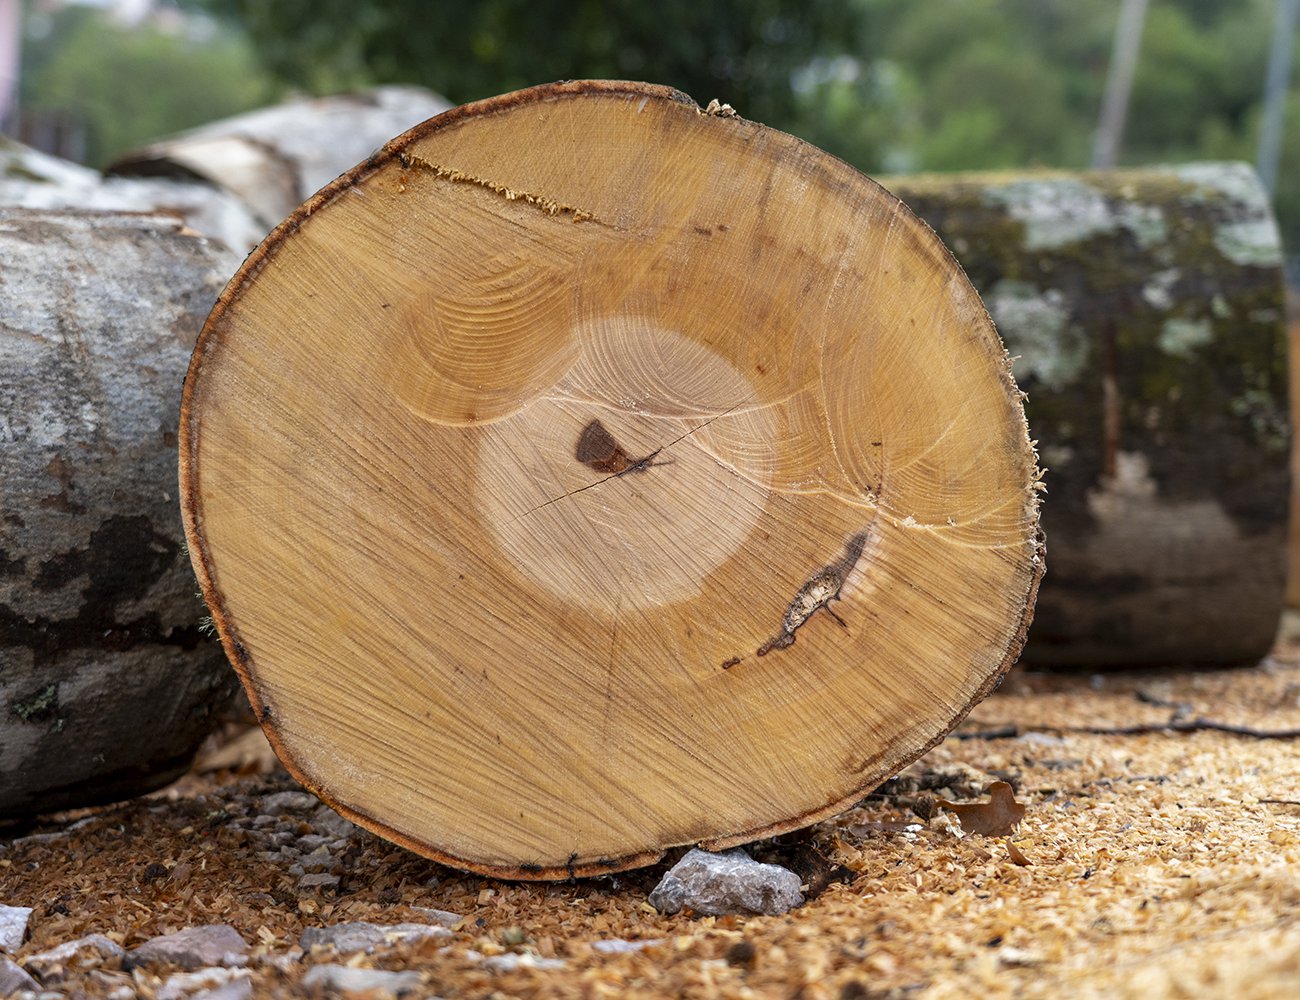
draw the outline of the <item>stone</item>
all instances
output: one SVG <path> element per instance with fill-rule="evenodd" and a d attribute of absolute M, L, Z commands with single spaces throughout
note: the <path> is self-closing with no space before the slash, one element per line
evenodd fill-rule
<path fill-rule="evenodd" d="M 248 993 L 252 993 L 247 969 L 234 969 L 223 967 L 208 967 L 189 972 L 178 973 L 168 976 L 156 993 L 156 1000 L 179 1000 L 193 996 L 201 991 L 209 993 L 227 986 L 243 984 Z"/>
<path fill-rule="evenodd" d="M 788 869 L 755 861 L 742 849 L 734 849 L 720 854 L 693 848 L 667 873 L 649 896 L 649 902 L 660 912 L 672 914 L 687 908 L 704 915 L 721 915 L 739 913 L 778 915 L 804 903 L 800 878 Z"/>
<path fill-rule="evenodd" d="M 443 926 L 408 923 L 392 925 L 381 925 L 364 922 L 347 922 L 324 927 L 309 927 L 304 930 L 300 939 L 300 947 L 308 953 L 315 946 L 332 946 L 338 954 L 344 954 L 361 951 L 371 952 L 378 948 L 394 944 L 418 941 L 427 938 L 443 938 L 452 936 L 450 930 Z"/>
<path fill-rule="evenodd" d="M 339 814 L 327 805 L 321 804 L 312 815 L 310 821 L 313 828 L 332 839 L 339 839 L 348 837 L 358 830 L 357 826 Z"/>
<path fill-rule="evenodd" d="M 29 919 L 33 908 L 4 905 L 0 905 L 0 952 L 12 952 L 17 950 L 22 944 L 25 938 Z"/>
<path fill-rule="evenodd" d="M 423 983 L 423 976 L 415 971 L 395 972 L 366 968 L 355 968 L 334 964 L 324 964 L 311 967 L 301 981 L 301 985 L 308 990 L 332 990 L 344 993 L 368 993 L 384 995 L 402 996 L 420 989 Z"/>
<path fill-rule="evenodd" d="M 267 795 L 262 798 L 259 804 L 264 814 L 275 816 L 293 813 L 303 813 L 319 805 L 319 800 L 313 795 L 304 791 L 288 790 Z"/>
<path fill-rule="evenodd" d="M 322 891 L 338 888 L 340 881 L 340 876 L 331 874 L 316 872 L 318 873 L 304 874 L 298 879 L 297 886 L 298 890 L 315 890 Z"/>
<path fill-rule="evenodd" d="M 412 906 L 412 910 L 424 917 L 431 923 L 439 925 L 454 930 L 465 920 L 463 916 L 452 912 L 434 908 Z"/>
<path fill-rule="evenodd" d="M 44 985 L 57 985 L 73 974 L 87 971 L 114 959 L 120 959 L 125 953 L 122 947 L 104 935 L 92 934 L 29 956 L 24 961 L 24 967 Z"/>
<path fill-rule="evenodd" d="M 609 939 L 595 941 L 591 943 L 592 950 L 599 954 L 614 955 L 638 952 L 646 948 L 663 944 L 662 939 L 652 939 L 632 941 L 621 939 Z"/>
<path fill-rule="evenodd" d="M 246 978 L 232 980 L 223 985 L 191 995 L 190 1000 L 249 1000 L 253 993 L 253 986 L 251 980 Z"/>
<path fill-rule="evenodd" d="M 248 945 L 233 927 L 222 923 L 189 928 L 175 933 L 152 938 L 130 952 L 127 963 L 132 967 L 157 963 L 178 966 L 183 969 L 192 970 L 213 966 L 242 964 L 248 951 Z"/>
<path fill-rule="evenodd" d="M 494 972 L 512 972 L 522 968 L 549 971 L 562 969 L 566 967 L 565 961 L 561 959 L 551 959 L 539 957 L 528 953 L 505 953 L 484 958 L 482 962 L 484 968 Z"/>
<path fill-rule="evenodd" d="M 6 956 L 0 956 L 0 996 L 7 997 L 20 991 L 36 991 L 40 990 L 40 984 L 21 967 Z"/>

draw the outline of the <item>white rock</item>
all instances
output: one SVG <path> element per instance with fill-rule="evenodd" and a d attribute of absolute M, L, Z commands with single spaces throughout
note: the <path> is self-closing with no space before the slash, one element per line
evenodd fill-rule
<path fill-rule="evenodd" d="M 364 922 L 347 922 L 324 927 L 309 927 L 304 930 L 300 939 L 301 949 L 309 952 L 314 945 L 332 945 L 340 955 L 360 951 L 371 952 L 380 947 L 430 938 L 451 937 L 451 931 L 442 926 L 408 923 L 393 925 L 381 925 Z"/>
<path fill-rule="evenodd" d="M 133 966 L 155 963 L 168 964 L 191 970 L 220 965 L 238 965 L 244 963 L 249 946 L 233 927 L 223 924 L 199 926 L 150 939 L 130 952 L 129 964 Z"/>
<path fill-rule="evenodd" d="M 646 948 L 663 944 L 662 939 L 653 939 L 632 941 L 621 939 L 609 939 L 591 942 L 592 950 L 600 954 L 612 955 L 638 952 Z"/>
<path fill-rule="evenodd" d="M 235 969 L 223 967 L 209 967 L 190 972 L 173 974 L 166 979 L 156 993 L 156 1000 L 181 1000 L 199 991 L 210 991 L 242 980 L 247 981 L 250 974 L 246 969 Z"/>
<path fill-rule="evenodd" d="M 318 989 L 335 990 L 344 993 L 370 992 L 400 996 L 417 990 L 422 986 L 423 976 L 415 971 L 391 972 L 377 969 L 357 968 L 333 964 L 324 964 L 311 967 L 301 981 L 301 985 L 308 990 Z"/>
<path fill-rule="evenodd" d="M 754 861 L 746 852 L 737 848 L 720 854 L 693 848 L 667 873 L 649 896 L 649 902 L 662 913 L 676 913 L 685 908 L 707 915 L 721 915 L 734 913 L 781 914 L 804 903 L 799 876 L 787 869 Z"/>
<path fill-rule="evenodd" d="M 7 957 L 0 955 L 0 996 L 7 997 L 20 991 L 36 991 L 40 989 L 39 983 L 21 967 Z"/>
<path fill-rule="evenodd" d="M 485 958 L 482 963 L 485 968 L 495 972 L 511 972 L 522 968 L 542 970 L 556 970 L 565 968 L 566 964 L 563 960 L 543 958 L 526 953 L 506 953 Z"/>
<path fill-rule="evenodd" d="M 29 956 L 24 961 L 24 967 L 45 985 L 57 984 L 64 981 L 70 973 L 85 971 L 97 966 L 107 959 L 124 956 L 124 949 L 114 941 L 100 934 L 92 934 Z"/>
<path fill-rule="evenodd" d="M 13 952 L 21 946 L 25 938 L 29 919 L 33 908 L 0 905 L 0 952 Z"/>

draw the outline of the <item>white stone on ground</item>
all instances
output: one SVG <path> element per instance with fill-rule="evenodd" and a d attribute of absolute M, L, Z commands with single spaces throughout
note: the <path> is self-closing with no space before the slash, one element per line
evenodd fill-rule
<path fill-rule="evenodd" d="M 324 927 L 310 927 L 305 929 L 300 938 L 300 947 L 309 953 L 314 945 L 332 945 L 340 955 L 360 951 L 370 952 L 379 947 L 431 938 L 451 937 L 451 931 L 442 926 L 408 923 L 393 925 L 381 925 L 364 922 L 347 922 Z"/>
<path fill-rule="evenodd" d="M 33 911 L 31 907 L 24 907 L 0 905 L 0 952 L 12 952 L 18 949 L 24 941 L 30 916 Z"/>
<path fill-rule="evenodd" d="M 240 965 L 246 961 L 248 945 L 233 927 L 222 923 L 189 928 L 175 933 L 152 938 L 131 951 L 128 957 L 129 965 L 136 966 L 157 963 L 168 964 L 191 970 L 220 965 Z"/>
<path fill-rule="evenodd" d="M 757 862 L 740 848 L 717 854 L 693 848 L 667 873 L 649 896 L 649 902 L 660 912 L 672 914 L 687 908 L 704 915 L 721 915 L 737 913 L 778 915 L 804 903 L 800 879 L 795 873 L 779 866 Z"/>
<path fill-rule="evenodd" d="M 98 966 L 108 959 L 124 956 L 124 949 L 114 941 L 100 934 L 92 934 L 29 956 L 23 962 L 24 967 L 46 986 L 63 982 L 70 973 L 83 972 Z"/>
<path fill-rule="evenodd" d="M 367 968 L 356 968 L 333 964 L 324 964 L 311 967 L 301 981 L 301 985 L 308 990 L 320 989 L 349 993 L 373 993 L 400 996 L 420 989 L 423 983 L 422 974 L 412 971 L 396 972 Z"/>

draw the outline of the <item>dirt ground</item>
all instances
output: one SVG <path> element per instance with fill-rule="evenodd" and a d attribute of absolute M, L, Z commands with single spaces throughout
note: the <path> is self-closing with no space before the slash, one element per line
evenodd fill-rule
<path fill-rule="evenodd" d="M 417 996 L 464 997 L 1030 997 L 1300 997 L 1300 638 L 1291 635 L 1259 667 L 1219 672 L 1052 676 L 1017 671 L 956 733 L 916 766 L 833 821 L 751 848 L 756 857 L 792 866 L 808 882 L 811 901 L 781 917 L 660 915 L 645 900 L 670 862 L 642 871 L 563 884 L 506 883 L 449 870 L 345 825 L 307 795 L 274 795 L 297 787 L 250 741 L 207 754 L 203 767 L 162 793 L 134 802 L 50 818 L 0 835 L 0 904 L 33 907 L 29 939 L 12 957 L 18 960 L 95 931 L 129 948 L 153 936 L 203 924 L 228 923 L 251 945 L 247 966 L 256 996 L 298 996 L 309 968 L 326 962 L 422 973 Z M 430 923 L 432 909 L 460 915 L 451 936 L 340 957 L 327 950 L 296 951 L 303 929 L 346 921 Z M 948 812 L 934 809 L 932 796 L 970 800 L 995 779 L 1009 780 L 1028 812 L 1013 838 L 964 834 Z M 54 987 L 66 995 L 166 995 L 167 968 L 123 970 L 118 958 Z M 658 942 L 633 953 L 607 954 L 592 944 L 613 939 Z"/>

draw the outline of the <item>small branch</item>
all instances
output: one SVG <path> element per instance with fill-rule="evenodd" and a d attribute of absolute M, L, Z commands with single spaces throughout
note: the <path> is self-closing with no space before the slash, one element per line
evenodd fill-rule
<path fill-rule="evenodd" d="M 1032 726 L 1032 731 L 1054 734 L 1133 735 L 1172 732 L 1181 733 L 1203 731 L 1213 731 L 1259 739 L 1300 739 L 1300 728 L 1268 730 L 1230 724 L 1208 719 L 1195 719 L 1187 720 L 1175 718 L 1166 722 L 1114 727 L 1092 726 Z M 1014 723 L 990 729 L 970 732 L 956 732 L 949 734 L 954 738 L 963 740 L 1017 738 L 1022 734 L 1021 728 Z"/>

